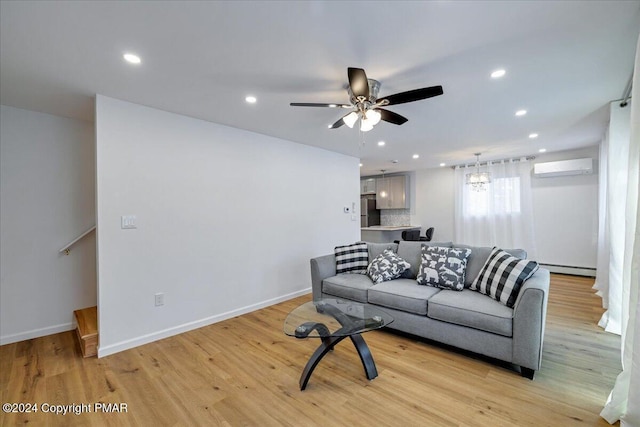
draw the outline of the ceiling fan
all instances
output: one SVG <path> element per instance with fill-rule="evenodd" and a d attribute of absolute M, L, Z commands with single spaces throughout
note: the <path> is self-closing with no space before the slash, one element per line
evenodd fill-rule
<path fill-rule="evenodd" d="M 322 107 L 352 109 L 353 110 L 328 127 L 332 129 L 338 128 L 346 124 L 351 129 L 359 118 L 361 121 L 360 130 L 364 132 L 371 130 L 378 123 L 382 120 L 398 125 L 405 123 L 409 119 L 393 112 L 380 107 L 412 102 L 438 96 L 443 94 L 442 86 L 435 86 L 412 90 L 378 98 L 378 92 L 381 84 L 378 80 L 368 79 L 364 69 L 348 67 L 348 74 L 349 85 L 348 90 L 351 104 L 298 103 L 290 103 L 291 106 L 314 107 Z"/>

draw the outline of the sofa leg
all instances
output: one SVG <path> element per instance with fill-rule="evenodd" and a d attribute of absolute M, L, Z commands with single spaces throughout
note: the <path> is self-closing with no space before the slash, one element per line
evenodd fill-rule
<path fill-rule="evenodd" d="M 522 378 L 523 377 L 528 378 L 528 379 L 533 380 L 534 378 L 535 370 L 520 366 Z"/>

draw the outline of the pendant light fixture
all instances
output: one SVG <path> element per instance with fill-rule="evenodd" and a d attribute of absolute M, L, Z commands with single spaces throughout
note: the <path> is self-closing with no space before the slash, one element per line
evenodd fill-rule
<path fill-rule="evenodd" d="M 466 184 L 471 186 L 472 190 L 477 191 L 482 191 L 486 190 L 486 186 L 491 182 L 490 172 L 480 172 L 480 165 L 479 158 L 482 153 L 474 153 L 477 159 L 476 162 L 476 171 L 468 174 L 466 174 Z"/>

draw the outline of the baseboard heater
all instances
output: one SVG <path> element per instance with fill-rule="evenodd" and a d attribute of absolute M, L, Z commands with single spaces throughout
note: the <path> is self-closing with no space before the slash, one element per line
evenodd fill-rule
<path fill-rule="evenodd" d="M 569 266 L 563 265 L 549 264 L 539 263 L 540 267 L 548 269 L 550 272 L 555 273 L 572 275 L 581 276 L 592 277 L 596 277 L 596 268 L 583 267 Z"/>

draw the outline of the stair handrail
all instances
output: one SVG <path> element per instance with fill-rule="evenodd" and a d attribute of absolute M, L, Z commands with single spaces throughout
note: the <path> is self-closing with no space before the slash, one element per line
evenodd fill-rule
<path fill-rule="evenodd" d="M 59 253 L 64 253 L 65 255 L 69 255 L 71 247 L 80 240 L 92 232 L 96 229 L 95 225 L 90 228 L 81 234 L 76 238 L 59 250 Z"/>

